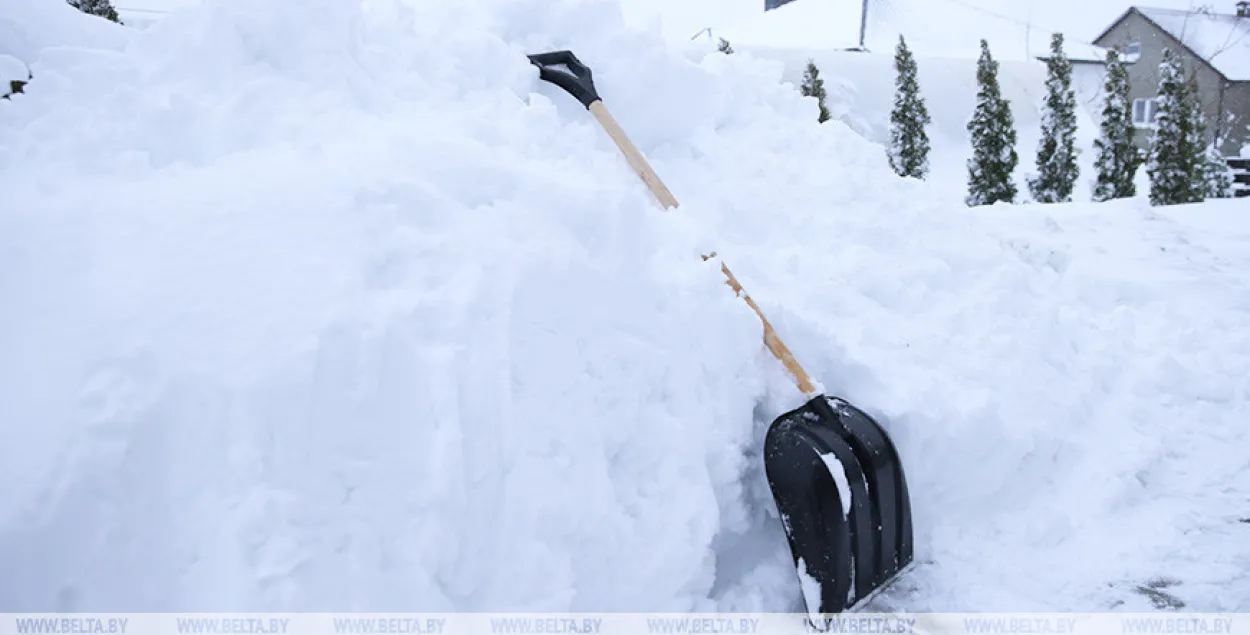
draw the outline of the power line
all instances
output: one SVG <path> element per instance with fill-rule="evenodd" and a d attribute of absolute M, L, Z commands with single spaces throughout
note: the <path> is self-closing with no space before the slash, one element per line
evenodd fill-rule
<path fill-rule="evenodd" d="M 1001 20 L 1007 21 L 1024 28 L 1028 33 L 1032 28 L 1032 23 L 1031 18 L 1027 21 L 1023 21 L 1018 18 L 1000 13 L 971 3 L 964 0 L 944 0 L 947 2 L 961 6 Z M 1070 37 L 1065 33 L 1065 39 L 1080 44 L 1093 47 L 1100 48 L 1097 44 L 1077 38 Z M 1046 29 L 1052 32 L 1062 32 L 1054 29 Z"/>

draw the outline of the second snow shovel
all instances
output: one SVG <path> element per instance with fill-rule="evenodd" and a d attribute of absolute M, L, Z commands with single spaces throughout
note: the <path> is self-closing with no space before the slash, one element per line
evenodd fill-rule
<path fill-rule="evenodd" d="M 845 400 L 821 394 L 759 308 L 722 261 L 721 269 L 736 294 L 744 299 L 762 321 L 766 347 L 783 364 L 807 399 L 805 404 L 774 419 L 765 437 L 764 458 L 767 478 L 785 530 L 809 615 L 838 613 L 853 610 L 896 579 L 913 560 L 913 532 L 909 496 L 901 460 L 888 434 L 874 419 Z M 590 69 L 567 50 L 531 55 L 529 60 L 540 69 L 540 78 L 562 88 L 584 105 L 618 146 L 628 162 L 665 208 L 677 208 L 677 201 L 604 106 L 596 90 Z"/>

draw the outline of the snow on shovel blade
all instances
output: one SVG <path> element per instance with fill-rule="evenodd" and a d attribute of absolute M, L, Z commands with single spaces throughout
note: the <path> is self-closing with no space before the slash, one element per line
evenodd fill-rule
<path fill-rule="evenodd" d="M 913 560 L 913 531 L 908 492 L 900 458 L 885 430 L 865 413 L 844 400 L 819 395 L 798 408 L 775 419 L 766 435 L 764 453 L 766 474 L 785 529 L 794 561 L 803 581 L 804 594 L 809 613 L 830 614 L 850 610 L 889 583 Z"/>

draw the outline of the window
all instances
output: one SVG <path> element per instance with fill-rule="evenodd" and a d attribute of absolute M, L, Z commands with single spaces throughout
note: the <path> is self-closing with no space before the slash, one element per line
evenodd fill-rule
<path fill-rule="evenodd" d="M 1157 112 L 1157 103 L 1155 99 L 1136 99 L 1133 103 L 1132 119 L 1135 126 L 1148 126 L 1153 125 Z"/>
<path fill-rule="evenodd" d="M 1125 62 L 1135 62 L 1140 58 L 1142 50 L 1142 46 L 1140 42 L 1131 42 L 1126 45 L 1125 52 Z"/>

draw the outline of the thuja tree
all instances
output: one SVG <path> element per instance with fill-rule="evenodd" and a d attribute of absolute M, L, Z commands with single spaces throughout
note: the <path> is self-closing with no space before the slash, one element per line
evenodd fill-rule
<path fill-rule="evenodd" d="M 1017 136 L 1009 101 L 1002 96 L 997 76 L 998 64 L 992 57 L 986 40 L 982 39 L 977 71 L 978 90 L 976 107 L 967 127 L 971 135 L 973 155 L 968 162 L 968 194 L 965 200 L 969 206 L 987 205 L 999 202 L 1014 202 L 1017 192 L 1012 175 L 1018 163 L 1018 157 L 1015 147 Z"/>
<path fill-rule="evenodd" d="M 1070 201 L 1079 170 L 1075 145 L 1076 123 L 1076 96 L 1071 84 L 1072 66 L 1063 50 L 1063 34 L 1056 33 L 1052 35 L 1051 54 L 1047 62 L 1046 96 L 1042 111 L 1041 134 L 1036 161 L 1037 173 L 1029 182 L 1030 193 L 1035 201 L 1050 203 Z"/>
<path fill-rule="evenodd" d="M 1095 166 L 1097 177 L 1092 199 L 1100 201 L 1136 196 L 1134 178 L 1140 162 L 1134 140 L 1135 133 L 1129 96 L 1130 85 L 1128 72 L 1117 49 L 1110 49 L 1107 54 L 1104 100 L 1099 136 L 1094 142 L 1097 155 Z"/>
<path fill-rule="evenodd" d="M 895 54 L 896 84 L 894 103 L 890 118 L 890 130 L 889 161 L 891 166 L 899 176 L 924 179 L 929 170 L 928 158 L 931 144 L 925 129 L 932 119 L 920 94 L 917 76 L 917 64 L 902 35 L 900 35 Z"/>
<path fill-rule="evenodd" d="M 1212 134 L 1212 142 L 1207 142 L 1208 124 L 1202 105 L 1196 77 L 1191 75 L 1187 83 L 1186 102 L 1191 127 L 1190 134 L 1190 147 L 1195 153 L 1194 159 L 1195 199 L 1200 200 L 1211 198 L 1226 198 L 1231 196 L 1233 174 L 1227 162 L 1218 149 L 1216 135 Z"/>
<path fill-rule="evenodd" d="M 1203 180 L 1203 198 L 1228 198 L 1232 196 L 1232 188 L 1234 181 L 1234 174 L 1228 162 L 1214 143 L 1208 146 L 1203 158 L 1202 168 Z"/>
<path fill-rule="evenodd" d="M 1147 167 L 1151 185 L 1149 198 L 1153 205 L 1172 205 L 1202 201 L 1199 149 L 1194 143 L 1200 138 L 1195 132 L 1196 121 L 1189 91 L 1179 57 L 1169 49 L 1165 49 L 1159 67 L 1159 81 L 1157 98 L 1156 128 L 1151 144 Z"/>

